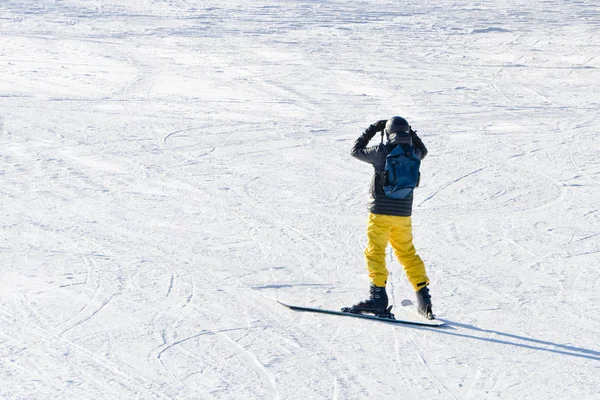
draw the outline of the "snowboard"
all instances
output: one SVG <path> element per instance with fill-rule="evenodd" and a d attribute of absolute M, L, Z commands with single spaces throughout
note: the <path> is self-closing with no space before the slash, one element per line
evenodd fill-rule
<path fill-rule="evenodd" d="M 367 319 L 396 324 L 415 325 L 419 326 L 438 327 L 443 326 L 444 322 L 436 319 L 432 320 L 428 320 L 417 314 L 410 311 L 403 313 L 406 318 L 389 318 L 366 314 L 356 314 L 333 310 L 320 308 L 307 307 L 287 304 L 280 301 L 277 301 L 282 305 L 294 311 L 300 311 L 318 313 L 342 316 Z"/>

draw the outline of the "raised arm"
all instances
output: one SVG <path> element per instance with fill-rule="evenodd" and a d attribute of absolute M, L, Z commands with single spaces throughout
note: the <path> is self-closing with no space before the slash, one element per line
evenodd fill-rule
<path fill-rule="evenodd" d="M 377 133 L 382 131 L 385 127 L 387 120 L 380 120 L 375 123 L 370 125 L 364 132 L 355 142 L 353 147 L 351 151 L 351 155 L 359 160 L 370 163 L 373 161 L 375 149 L 374 147 L 366 148 L 369 142 Z"/>
<path fill-rule="evenodd" d="M 416 148 L 422 152 L 422 158 L 426 158 L 425 157 L 428 153 L 428 151 L 423 142 L 417 134 L 416 132 L 411 129 L 410 132 L 413 144 Z"/>

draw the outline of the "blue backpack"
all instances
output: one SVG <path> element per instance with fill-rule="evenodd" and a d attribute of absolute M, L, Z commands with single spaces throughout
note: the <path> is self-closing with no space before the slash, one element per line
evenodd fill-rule
<path fill-rule="evenodd" d="M 383 188 L 386 195 L 391 198 L 397 199 L 410 198 L 413 194 L 414 188 L 418 186 L 420 177 L 420 167 L 421 161 L 415 152 L 414 146 L 398 144 L 386 157 L 386 162 L 383 177 Z"/>

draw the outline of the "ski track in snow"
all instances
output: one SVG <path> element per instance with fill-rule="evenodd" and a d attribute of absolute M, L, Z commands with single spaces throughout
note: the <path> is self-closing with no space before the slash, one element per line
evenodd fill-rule
<path fill-rule="evenodd" d="M 193 2 L 187 0 L 104 2 L 8 0 L 0 4 L 0 276 L 0 399 L 91 398 L 200 399 L 447 399 L 596 398 L 600 392 L 598 365 L 600 226 L 600 122 L 600 7 L 593 2 L 526 1 L 462 3 L 450 0 L 402 4 L 392 2 L 264 1 L 251 4 L 237 0 Z M 415 245 L 428 266 L 436 315 L 447 323 L 445 328 L 408 327 L 288 311 L 274 300 L 330 309 L 356 302 L 369 288 L 364 267 L 366 205 L 371 168 L 350 158 L 351 144 L 371 122 L 394 115 L 406 116 L 428 147 L 413 213 Z M 399 266 L 390 252 L 390 296 L 395 301 L 414 296 Z"/>

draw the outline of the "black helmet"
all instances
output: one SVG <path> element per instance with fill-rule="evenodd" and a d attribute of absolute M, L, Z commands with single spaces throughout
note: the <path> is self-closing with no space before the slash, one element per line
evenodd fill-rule
<path fill-rule="evenodd" d="M 410 132 L 411 128 L 407 121 L 403 118 L 399 116 L 394 116 L 387 121 L 384 131 L 387 137 L 389 142 L 395 143 L 410 144 L 412 143 Z"/>

